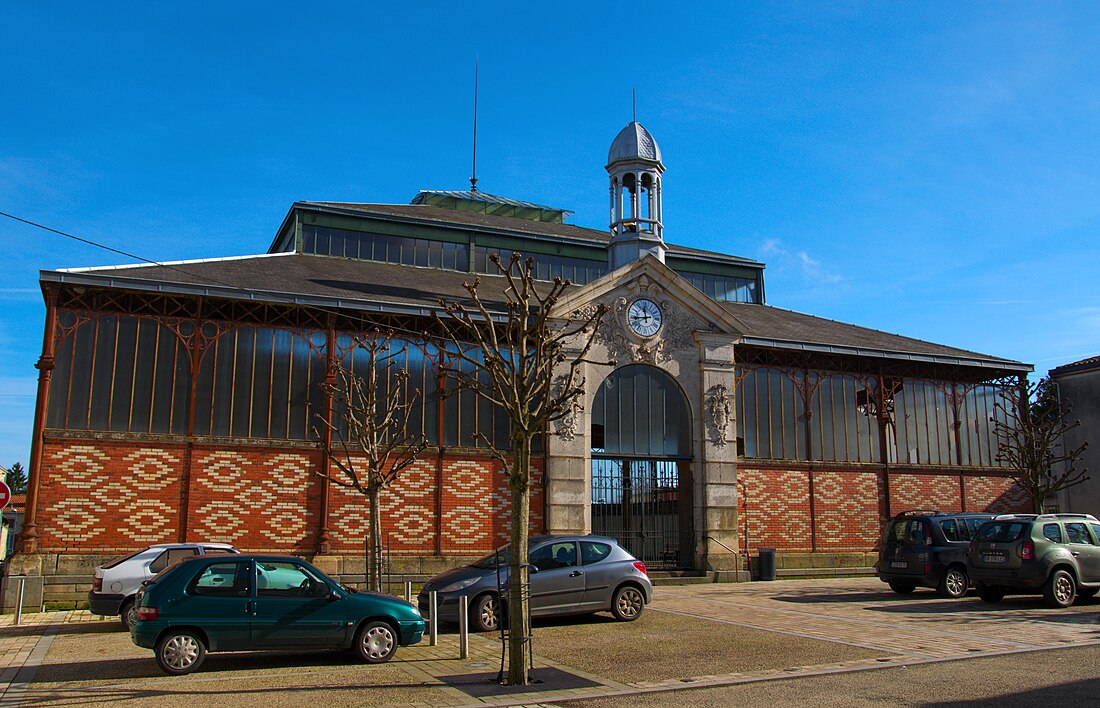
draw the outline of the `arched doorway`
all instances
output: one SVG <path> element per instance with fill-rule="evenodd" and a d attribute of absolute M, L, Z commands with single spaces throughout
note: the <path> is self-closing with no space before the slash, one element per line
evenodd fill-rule
<path fill-rule="evenodd" d="M 649 566 L 657 568 L 690 568 L 693 564 L 693 540 L 691 471 L 691 418 L 686 398 L 677 383 L 666 373 L 655 367 L 644 365 L 629 365 L 616 370 L 605 379 L 595 397 L 591 434 L 592 456 L 592 533 L 612 537 Z"/>

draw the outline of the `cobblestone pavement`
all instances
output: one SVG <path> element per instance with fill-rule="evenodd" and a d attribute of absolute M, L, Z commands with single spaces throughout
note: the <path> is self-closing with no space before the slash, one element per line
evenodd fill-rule
<path fill-rule="evenodd" d="M 149 651 L 132 646 L 119 623 L 78 611 L 24 614 L 22 626 L 13 627 L 11 615 L 0 616 L 0 705 L 68 705 L 105 702 L 195 706 L 258 701 L 277 706 L 319 700 L 326 705 L 537 705 L 576 699 L 666 692 L 688 688 L 753 683 L 797 676 L 817 676 L 1055 648 L 1100 645 L 1100 601 L 1086 600 L 1067 610 L 1048 609 L 1038 597 L 1011 597 L 993 606 L 972 598 L 948 602 L 925 590 L 907 596 L 895 595 L 873 578 L 660 587 L 646 616 L 630 625 L 589 618 L 542 627 L 544 652 L 557 660 L 539 655 L 536 641 L 535 676 L 556 669 L 568 674 L 573 683 L 551 680 L 523 694 L 483 693 L 499 666 L 500 644 L 492 635 L 471 635 L 469 659 L 458 660 L 458 637 L 443 632 L 438 645 L 403 646 L 394 660 L 383 666 L 365 666 L 339 656 L 322 653 L 212 654 L 200 672 L 186 677 L 166 677 L 157 670 Z M 721 662 L 677 641 L 700 641 L 697 628 L 705 625 L 709 644 L 721 642 L 720 657 L 739 652 L 784 658 L 774 661 Z M 611 634 L 617 637 L 614 661 L 601 664 L 600 675 L 585 670 L 584 651 Z M 636 666 L 659 650 L 670 657 L 664 675 L 642 678 L 614 667 L 629 664 L 634 650 Z M 447 677 L 481 675 L 479 691 Z M 669 631 L 680 621 L 685 631 Z M 575 645 L 574 651 L 561 651 L 566 643 Z"/>

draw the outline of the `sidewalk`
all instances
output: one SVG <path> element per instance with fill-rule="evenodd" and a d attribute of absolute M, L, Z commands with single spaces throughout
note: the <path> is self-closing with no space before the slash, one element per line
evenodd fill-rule
<path fill-rule="evenodd" d="M 133 646 L 118 620 L 102 620 L 82 610 L 25 615 L 23 627 L 11 627 L 12 615 L 0 616 L 0 705 L 68 705 L 106 702 L 195 707 L 264 701 L 264 705 L 395 705 L 440 706 L 529 705 L 667 692 L 932 663 L 1045 649 L 1100 645 L 1095 599 L 1064 610 L 1048 610 L 1035 598 L 1009 598 L 994 607 L 971 598 L 948 602 L 927 591 L 898 597 L 873 578 L 666 587 L 637 622 L 619 623 L 604 615 L 535 622 L 533 678 L 542 682 L 517 690 L 494 683 L 500 663 L 500 643 L 494 635 L 471 635 L 469 660 L 458 660 L 458 636 L 443 632 L 436 647 L 421 644 L 401 648 L 391 663 L 369 666 L 332 652 L 217 653 L 209 656 L 200 671 L 185 677 L 164 676 L 155 665 L 151 651 Z M 681 701 L 669 693 L 663 701 Z"/>

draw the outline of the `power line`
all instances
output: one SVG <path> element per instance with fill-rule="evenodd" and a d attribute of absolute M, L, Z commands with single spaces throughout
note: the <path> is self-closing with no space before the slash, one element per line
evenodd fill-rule
<path fill-rule="evenodd" d="M 0 215 L 21 223 L 114 253 L 138 260 L 144 263 L 172 270 L 213 284 L 220 285 L 243 294 L 254 295 L 257 291 L 165 263 L 153 260 L 88 239 L 77 236 L 0 210 Z M 365 315 L 313 305 L 309 309 L 359 321 L 364 324 L 378 326 Z M 291 299 L 282 298 L 270 291 L 263 291 L 263 296 L 267 301 L 282 304 L 303 306 Z M 387 324 L 387 328 L 405 334 L 409 334 L 421 337 L 425 333 Z"/>

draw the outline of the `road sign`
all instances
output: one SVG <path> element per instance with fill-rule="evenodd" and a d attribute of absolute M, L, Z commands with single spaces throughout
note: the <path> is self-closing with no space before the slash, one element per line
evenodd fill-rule
<path fill-rule="evenodd" d="M 0 480 L 0 510 L 5 509 L 11 499 L 12 495 L 11 490 L 4 481 Z"/>

